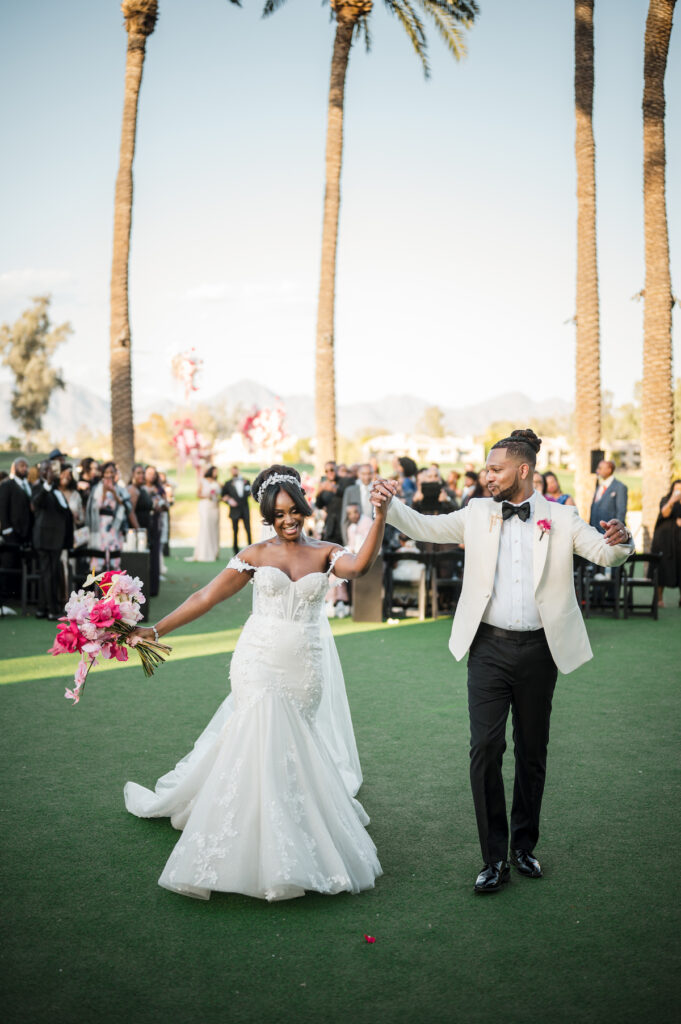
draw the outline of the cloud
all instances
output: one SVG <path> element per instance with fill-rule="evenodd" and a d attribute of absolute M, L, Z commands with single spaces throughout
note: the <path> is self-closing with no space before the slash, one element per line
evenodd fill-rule
<path fill-rule="evenodd" d="M 13 270 L 0 273 L 0 299 L 23 298 L 52 291 L 57 288 L 62 288 L 74 280 L 73 274 L 66 270 L 25 268 L 18 270 Z"/>

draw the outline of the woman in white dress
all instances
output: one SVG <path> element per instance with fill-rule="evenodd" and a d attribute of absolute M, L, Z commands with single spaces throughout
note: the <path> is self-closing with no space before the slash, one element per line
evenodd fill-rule
<path fill-rule="evenodd" d="M 199 501 L 199 531 L 193 561 L 206 562 L 216 561 L 219 556 L 219 527 L 220 487 L 218 481 L 218 472 L 216 466 L 209 466 L 200 482 L 197 494 Z"/>
<path fill-rule="evenodd" d="M 381 548 L 387 504 L 382 504 L 361 550 L 353 555 L 337 544 L 305 536 L 304 521 L 311 513 L 295 468 L 274 465 L 255 478 L 253 489 L 265 522 L 273 527 L 275 535 L 240 552 L 218 576 L 153 627 L 137 629 L 139 636 L 159 638 L 198 618 L 218 603 L 253 582 L 253 611 L 243 629 L 230 663 L 231 693 L 197 741 L 192 751 L 156 784 L 155 793 L 131 781 L 125 787 L 126 807 L 139 817 L 170 816 L 173 826 L 184 830 L 159 879 L 161 887 L 207 900 L 212 891 L 237 892 L 271 901 L 302 896 L 306 890 L 328 893 L 369 889 L 382 872 L 373 842 L 364 828 L 370 819 L 354 797 L 362 780 L 341 668 L 323 607 L 330 572 L 351 580 L 367 573 Z"/>

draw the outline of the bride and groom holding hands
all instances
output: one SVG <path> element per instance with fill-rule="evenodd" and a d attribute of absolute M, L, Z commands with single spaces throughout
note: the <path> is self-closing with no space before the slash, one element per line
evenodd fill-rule
<path fill-rule="evenodd" d="M 470 778 L 483 863 L 473 887 L 476 893 L 497 892 L 510 877 L 509 859 L 520 874 L 537 879 L 543 872 L 534 852 L 538 840 L 552 698 L 558 671 L 569 674 L 592 656 L 573 582 L 573 554 L 605 566 L 622 564 L 634 549 L 628 529 L 618 520 L 600 523 L 603 533 L 581 521 L 574 508 L 550 503 L 533 489 L 533 471 L 541 442 L 531 430 L 517 430 L 494 445 L 486 462 L 489 497 L 473 500 L 462 510 L 435 517 L 416 512 L 395 499 L 393 482 L 378 479 L 372 486 L 375 521 L 359 553 L 304 536 L 303 524 L 310 512 L 296 469 L 273 465 L 254 480 L 253 491 L 275 536 L 243 551 L 214 580 L 142 635 L 165 636 L 252 582 L 253 608 L 230 662 L 231 692 L 187 756 L 151 790 L 130 782 L 125 789 L 126 807 L 140 817 L 168 816 L 182 833 L 158 882 L 171 890 L 207 899 L 212 891 L 238 892 L 271 900 L 293 898 L 309 890 L 328 893 L 368 889 L 382 872 L 373 843 L 365 829 L 369 819 L 355 797 L 362 779 L 341 669 L 323 606 L 330 576 L 352 580 L 368 572 L 379 551 L 386 522 L 416 540 L 464 544 L 466 554 L 463 585 L 448 646 L 458 661 L 468 653 L 468 700 L 471 733 Z M 515 755 L 515 777 L 509 829 L 502 774 L 508 711 L 512 714 Z"/>

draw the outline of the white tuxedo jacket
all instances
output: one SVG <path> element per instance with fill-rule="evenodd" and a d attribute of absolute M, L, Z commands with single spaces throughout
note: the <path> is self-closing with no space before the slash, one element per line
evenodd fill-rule
<path fill-rule="evenodd" d="M 580 609 L 577 603 L 573 579 L 573 554 L 577 554 L 592 562 L 605 566 L 621 565 L 634 550 L 633 542 L 614 546 L 607 545 L 603 535 L 580 519 L 573 506 L 559 505 L 537 494 L 534 509 L 533 579 L 536 603 L 553 659 L 562 674 L 571 672 L 593 656 Z M 387 522 L 413 539 L 438 543 L 464 543 L 465 560 L 462 590 L 454 618 L 449 647 L 455 658 L 460 661 L 467 652 L 475 636 L 493 589 L 501 529 L 501 506 L 491 498 L 473 499 L 463 510 L 436 516 L 422 515 L 393 498 L 388 510 Z M 540 520 L 548 520 L 552 526 L 544 535 L 536 524 Z"/>

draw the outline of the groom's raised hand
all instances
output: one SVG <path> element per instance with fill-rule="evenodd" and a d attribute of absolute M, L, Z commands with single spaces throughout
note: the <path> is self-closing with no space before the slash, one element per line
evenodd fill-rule
<path fill-rule="evenodd" d="M 373 481 L 370 496 L 372 504 L 379 510 L 385 511 L 390 501 L 397 492 L 397 485 L 395 481 L 391 481 L 381 478 L 377 478 Z"/>

